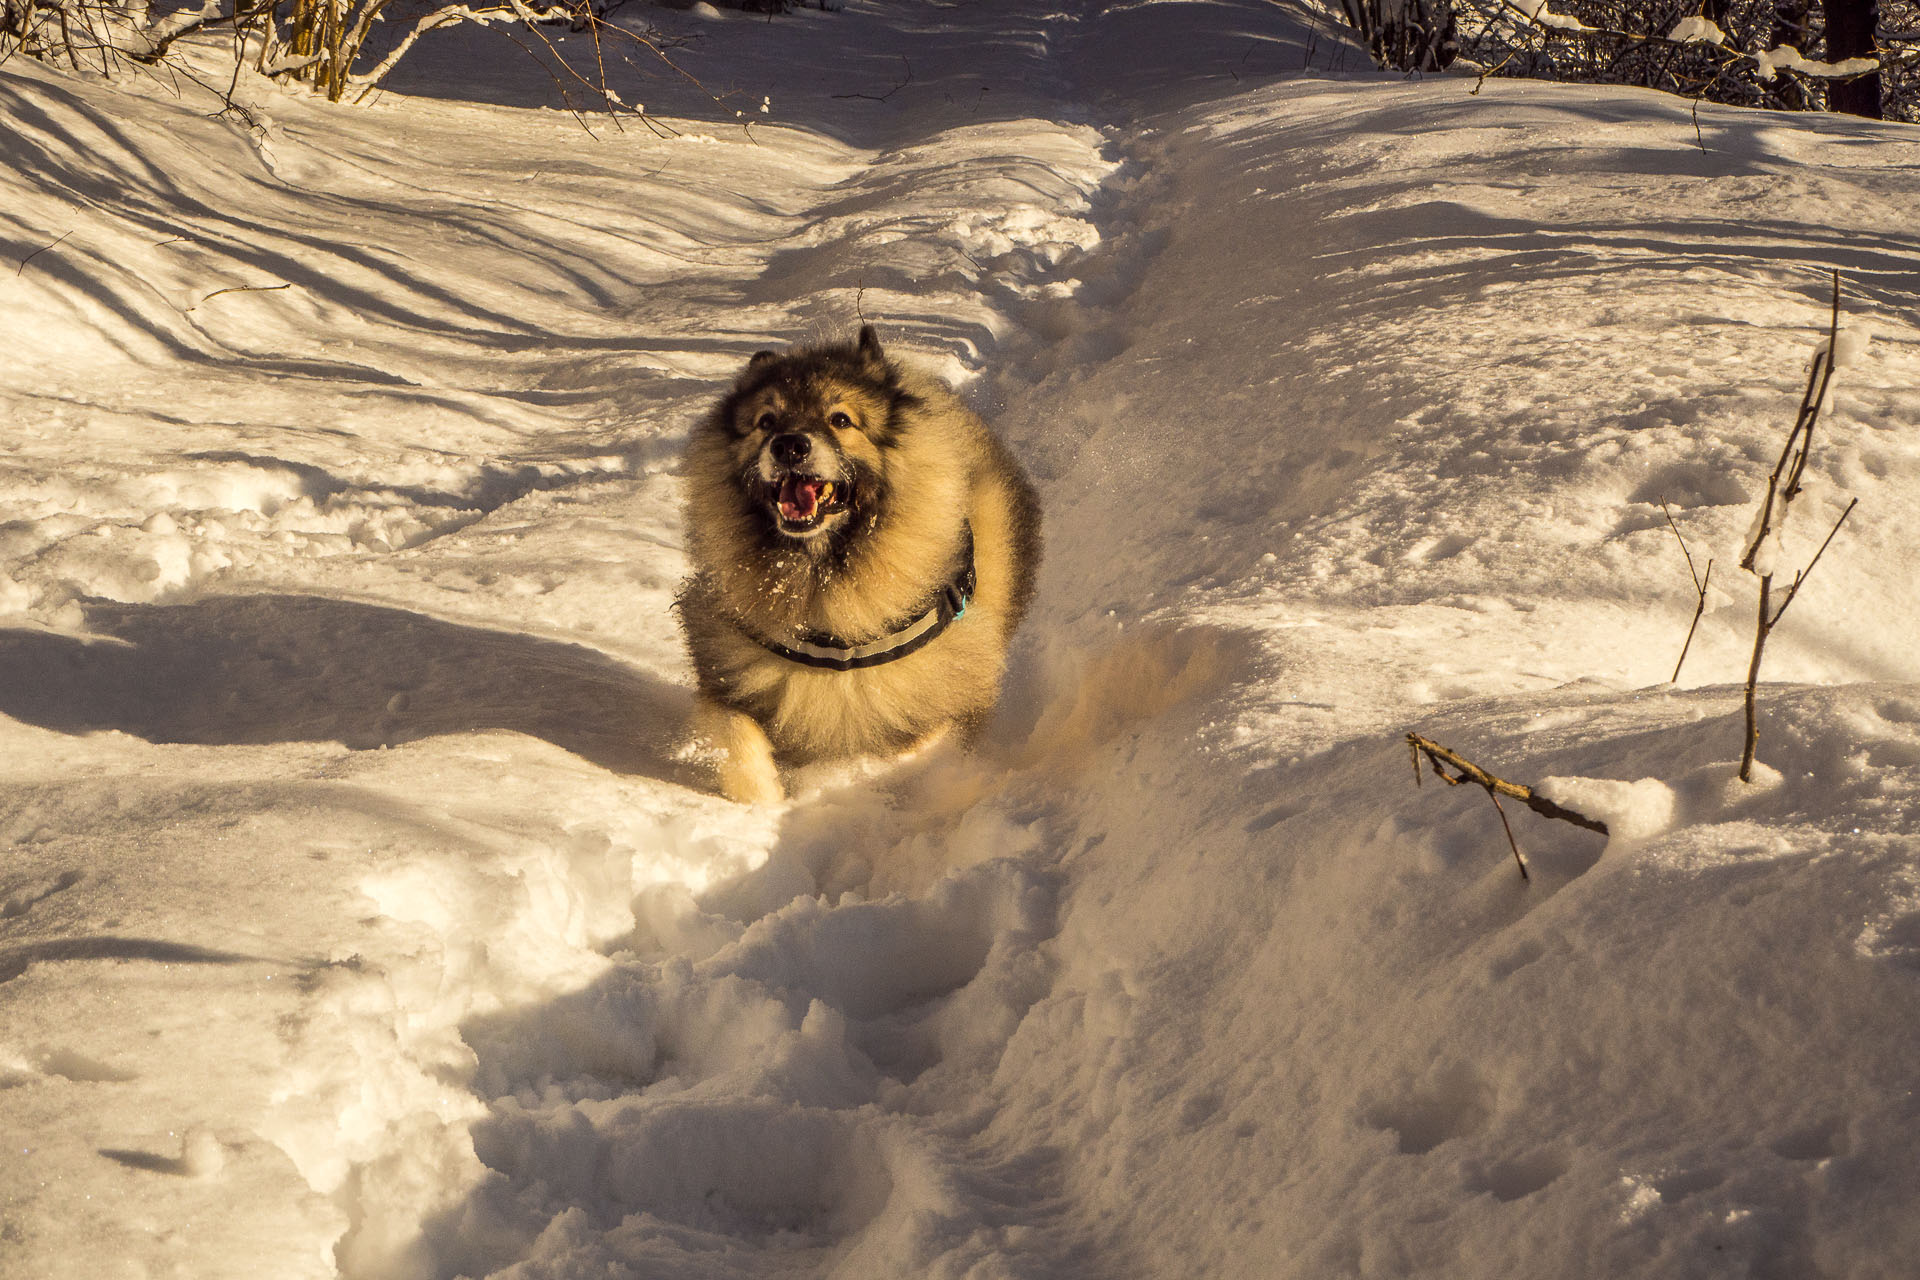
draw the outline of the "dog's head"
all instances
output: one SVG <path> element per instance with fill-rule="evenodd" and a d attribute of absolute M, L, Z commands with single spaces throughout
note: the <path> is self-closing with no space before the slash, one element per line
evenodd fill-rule
<path fill-rule="evenodd" d="M 717 411 L 715 421 L 727 434 L 734 471 L 747 506 L 765 519 L 769 534 L 803 544 L 851 527 L 879 510 L 885 498 L 885 454 L 902 430 L 904 416 L 918 401 L 901 386 L 899 370 L 884 354 L 872 326 L 863 326 L 854 342 L 807 348 L 785 354 L 763 351 L 752 358 Z"/>

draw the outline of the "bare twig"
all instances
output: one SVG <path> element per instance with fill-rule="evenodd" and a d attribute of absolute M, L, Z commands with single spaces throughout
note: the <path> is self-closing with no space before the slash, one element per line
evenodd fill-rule
<path fill-rule="evenodd" d="M 1257 42 L 1250 40 L 1238 64 L 1244 66 L 1257 46 Z M 1230 75 L 1237 84 L 1242 80 L 1237 68 L 1230 65 L 1228 69 Z"/>
<path fill-rule="evenodd" d="M 914 78 L 910 61 L 904 55 L 900 56 L 905 68 L 905 76 L 894 84 L 886 93 L 878 95 L 857 92 L 849 93 L 841 93 L 830 95 L 836 99 L 859 99 L 880 102 L 886 102 L 902 89 L 912 82 Z"/>
<path fill-rule="evenodd" d="M 1700 621 L 1706 607 L 1714 561 L 1710 559 L 1707 564 L 1705 576 L 1698 584 L 1699 592 L 1695 612 L 1689 626 L 1685 640 L 1670 682 L 1678 683 L 1681 670 Z"/>
<path fill-rule="evenodd" d="M 1744 690 L 1744 719 L 1745 727 L 1742 759 L 1738 772 L 1739 780 L 1750 783 L 1759 734 L 1757 719 L 1756 692 L 1764 647 L 1771 628 L 1769 621 L 1769 605 L 1771 575 L 1761 578 L 1758 596 L 1755 640 Z"/>
<path fill-rule="evenodd" d="M 1805 581 L 1819 561 L 1832 540 L 1858 503 L 1857 497 L 1850 500 L 1848 505 L 1832 527 L 1806 568 L 1797 573 L 1783 600 L 1773 615 L 1771 625 L 1777 625 Z"/>
<path fill-rule="evenodd" d="M 32 251 L 20 260 L 16 272 L 16 279 L 22 274 L 26 265 L 36 257 L 56 247 L 73 234 L 71 229 L 48 244 Z"/>
<path fill-rule="evenodd" d="M 1530 874 L 1527 862 L 1519 847 L 1503 806 L 1500 802 L 1498 792 L 1490 788 L 1488 793 L 1500 818 L 1523 881 L 1530 881 Z"/>
<path fill-rule="evenodd" d="M 291 282 L 270 286 L 234 286 L 220 289 L 212 292 L 201 298 L 199 302 L 187 308 L 186 312 L 191 312 L 213 298 L 227 294 L 246 292 L 259 292 L 284 290 L 291 287 Z"/>
<path fill-rule="evenodd" d="M 1697 605 L 1670 682 L 1677 683 L 1685 659 L 1706 606 L 1713 564 L 1712 559 L 1708 560 L 1704 577 L 1696 570 L 1695 563 L 1685 540 L 1674 521 L 1664 499 L 1660 504 L 1669 526 L 1680 545 L 1697 593 Z"/>
<path fill-rule="evenodd" d="M 1486 81 L 1490 78 L 1495 76 L 1508 65 L 1518 56 L 1518 50 L 1513 50 L 1496 65 L 1489 67 L 1483 66 L 1476 78 L 1474 88 L 1470 91 L 1469 96 L 1478 96 Z"/>
<path fill-rule="evenodd" d="M 1426 756 L 1436 775 L 1453 785 L 1469 781 L 1495 792 L 1520 800 L 1541 816 L 1567 822 L 1601 834 L 1609 831 L 1604 823 L 1563 807 L 1539 795 L 1530 787 L 1499 778 L 1448 749 L 1417 734 L 1409 733 L 1408 741 L 1417 753 Z M 1442 764 L 1455 768 L 1461 776 L 1449 777 Z"/>
<path fill-rule="evenodd" d="M 1566 822 L 1603 835 L 1609 831 L 1604 823 L 1559 805 L 1539 795 L 1530 787 L 1502 779 L 1450 750 L 1418 734 L 1408 733 L 1407 737 L 1417 785 L 1421 780 L 1421 757 L 1425 757 L 1435 775 L 1450 785 L 1476 784 L 1486 791 L 1499 813 L 1523 879 L 1530 879 L 1527 863 L 1517 843 L 1499 797 L 1503 795 L 1517 799 L 1542 816 Z M 1449 775 L 1448 766 L 1457 772 Z"/>

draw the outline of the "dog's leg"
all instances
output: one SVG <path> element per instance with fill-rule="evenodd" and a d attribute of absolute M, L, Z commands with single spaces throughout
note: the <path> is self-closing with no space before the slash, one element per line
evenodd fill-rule
<path fill-rule="evenodd" d="M 777 804 L 785 798 L 768 736 L 757 722 L 744 713 L 702 696 L 698 701 L 694 723 L 695 734 L 708 740 L 720 753 L 717 769 L 719 788 L 728 799 L 747 804 Z"/>

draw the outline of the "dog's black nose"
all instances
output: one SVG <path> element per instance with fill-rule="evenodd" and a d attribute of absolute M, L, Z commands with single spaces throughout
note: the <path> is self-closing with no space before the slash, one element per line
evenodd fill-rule
<path fill-rule="evenodd" d="M 803 434 L 790 432 L 775 436 L 771 441 L 769 447 L 775 460 L 782 465 L 794 466 L 806 459 L 810 454 L 812 445 L 809 437 Z"/>

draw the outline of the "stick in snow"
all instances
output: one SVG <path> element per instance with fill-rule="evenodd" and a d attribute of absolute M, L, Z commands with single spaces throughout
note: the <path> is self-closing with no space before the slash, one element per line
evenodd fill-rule
<path fill-rule="evenodd" d="M 25 266 L 38 256 L 54 248 L 71 236 L 73 232 L 69 230 L 50 243 L 34 250 L 21 259 L 16 272 L 16 278 L 24 272 Z"/>
<path fill-rule="evenodd" d="M 1664 498 L 1660 504 L 1669 526 L 1679 543 L 1684 555 L 1698 595 L 1697 605 L 1673 674 L 1669 683 L 1677 683 L 1685 659 L 1706 606 L 1713 564 L 1713 559 L 1708 560 L 1704 578 L 1697 570 L 1689 549 L 1671 515 Z"/>
<path fill-rule="evenodd" d="M 914 77 L 910 61 L 902 54 L 901 59 L 905 67 L 905 76 L 895 83 L 886 93 L 878 95 L 858 92 L 838 93 L 831 95 L 834 99 L 860 99 L 883 103 L 889 100 L 903 88 L 913 82 Z"/>
<path fill-rule="evenodd" d="M 197 309 L 201 305 L 215 297 L 233 293 L 248 292 L 261 292 L 285 290 L 291 287 L 290 282 L 269 286 L 234 286 L 220 289 L 208 294 L 193 306 L 185 309 L 190 312 Z"/>
<path fill-rule="evenodd" d="M 1605 824 L 1563 807 L 1536 794 L 1532 788 L 1499 778 L 1448 749 L 1414 732 L 1407 735 L 1417 786 L 1422 782 L 1421 756 L 1425 756 L 1436 776 L 1451 786 L 1471 782 L 1485 789 L 1499 814 L 1523 880 L 1531 880 L 1527 862 L 1519 847 L 1499 797 L 1503 795 L 1520 800 L 1537 813 L 1605 835 L 1609 832 Z M 1458 772 L 1450 775 L 1445 766 L 1450 766 Z"/>

